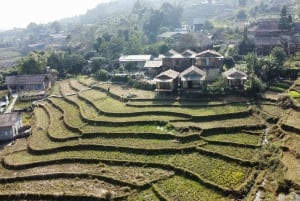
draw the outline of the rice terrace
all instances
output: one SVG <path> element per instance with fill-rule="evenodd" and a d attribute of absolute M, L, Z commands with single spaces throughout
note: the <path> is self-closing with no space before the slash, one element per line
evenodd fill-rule
<path fill-rule="evenodd" d="M 291 193 L 298 195 L 300 174 L 299 165 L 295 161 L 299 160 L 299 116 L 295 109 L 284 109 L 269 97 L 256 101 L 242 97 L 225 97 L 217 99 L 181 99 L 183 100 L 158 98 L 154 92 L 143 91 L 105 83 L 101 84 L 91 78 L 81 77 L 57 82 L 51 95 L 46 99 L 34 103 L 32 134 L 26 139 L 20 139 L 0 152 L 2 159 L 0 183 L 0 200 L 129 200 L 133 201 L 144 200 L 152 201 L 159 200 L 209 201 L 222 200 L 258 200 L 263 196 L 267 200 L 276 200 L 279 195 L 283 194 L 287 196 Z"/>

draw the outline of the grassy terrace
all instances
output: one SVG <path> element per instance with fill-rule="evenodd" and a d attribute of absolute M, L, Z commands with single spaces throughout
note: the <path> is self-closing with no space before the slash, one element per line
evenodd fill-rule
<path fill-rule="evenodd" d="M 126 106 L 126 103 L 116 100 L 106 95 L 106 93 L 93 89 L 92 90 L 84 91 L 79 94 L 82 98 L 94 103 L 98 110 L 103 111 L 107 113 L 128 113 L 149 112 L 158 111 L 171 112 L 185 114 L 195 116 L 204 116 L 220 114 L 233 113 L 247 110 L 249 105 L 243 104 L 229 104 L 224 106 L 206 107 L 188 108 L 190 107 L 154 107 L 156 108 L 150 107 L 145 107 L 139 108 Z"/>
<path fill-rule="evenodd" d="M 170 177 L 175 173 L 172 171 L 163 170 L 158 168 L 142 167 L 126 166 L 108 165 L 103 163 L 95 164 L 86 164 L 74 163 L 72 164 L 54 165 L 35 167 L 37 168 L 31 168 L 25 169 L 21 171 L 16 171 L 8 170 L 4 168 L 0 168 L 0 172 L 1 178 L 14 178 L 19 177 L 21 178 L 30 177 L 34 175 L 47 175 L 66 172 L 72 174 L 80 174 L 99 175 L 116 180 L 122 181 L 125 183 L 135 184 L 140 186 L 151 183 L 158 180 Z M 126 172 L 126 174 L 123 173 Z"/>
<path fill-rule="evenodd" d="M 217 134 L 205 136 L 204 135 L 205 139 L 214 141 L 225 142 L 229 142 L 241 144 L 252 145 L 260 145 L 262 141 L 262 137 L 258 135 L 249 134 L 245 133 L 226 133 L 224 134 Z"/>
<path fill-rule="evenodd" d="M 263 124 L 262 120 L 252 116 L 243 118 L 235 119 L 229 119 L 213 121 L 203 122 L 191 122 L 193 121 L 185 122 L 172 122 L 172 124 L 175 128 L 190 127 L 195 127 L 203 129 L 210 129 L 224 127 L 224 128 L 241 127 L 254 126 Z"/>
<path fill-rule="evenodd" d="M 206 144 L 200 147 L 203 148 L 203 149 L 219 153 L 236 158 L 246 160 L 253 161 L 257 161 L 258 159 L 258 149 L 249 148 L 243 147 L 229 146 L 209 144 Z"/>
<path fill-rule="evenodd" d="M 283 115 L 281 114 L 285 111 L 283 109 L 274 104 L 259 104 L 257 105 L 258 109 L 271 115 L 279 117 Z"/>
<path fill-rule="evenodd" d="M 27 181 L 14 183 L 10 183 L 0 184 L 0 195 L 3 194 L 11 195 L 20 193 L 33 194 L 41 194 L 39 195 L 48 194 L 59 194 L 58 192 L 68 195 L 78 196 L 91 195 L 95 195 L 92 197 L 106 198 L 106 192 L 109 191 L 113 192 L 114 197 L 120 197 L 125 195 L 129 193 L 122 191 L 122 186 L 116 186 L 118 185 L 108 183 L 100 180 L 90 179 L 83 179 L 85 178 L 77 179 L 68 179 L 64 178 L 62 179 L 48 179 L 45 181 L 41 180 L 35 181 Z"/>
<path fill-rule="evenodd" d="M 150 163 L 165 164 L 171 164 L 178 168 L 183 168 L 196 174 L 207 180 L 215 183 L 225 188 L 235 188 L 242 184 L 247 178 L 251 172 L 251 168 L 242 166 L 235 163 L 228 162 L 222 159 L 213 158 L 196 153 L 184 154 L 176 154 L 178 155 L 170 154 L 153 155 L 133 154 L 115 151 L 67 151 L 44 155 L 32 155 L 25 151 L 13 153 L 5 157 L 4 163 L 16 166 L 22 166 L 28 164 L 45 162 L 53 160 L 53 165 L 56 160 L 65 159 L 73 159 L 78 158 L 87 160 L 90 159 L 120 161 L 127 161 L 140 162 L 144 164 Z"/>
<path fill-rule="evenodd" d="M 41 200 L 40 194 L 49 196 L 54 199 L 67 198 L 63 196 L 75 196 L 77 200 L 102 199 L 111 196 L 119 200 L 149 200 L 153 201 L 158 200 L 222 200 L 226 201 L 235 198 L 236 194 L 244 195 L 244 187 L 253 183 L 253 177 L 259 157 L 263 131 L 259 129 L 266 125 L 263 119 L 259 118 L 256 112 L 249 112 L 250 106 L 243 98 L 240 102 L 235 98 L 231 99 L 213 100 L 208 102 L 182 101 L 144 101 L 138 100 L 123 102 L 117 99 L 114 95 L 125 97 L 129 94 L 137 94 L 137 99 L 142 98 L 149 99 L 154 93 L 108 84 L 101 84 L 92 90 L 86 87 L 95 84 L 95 80 L 88 78 L 79 78 L 79 80 L 72 79 L 59 82 L 53 89 L 53 94 L 62 97 L 49 97 L 48 101 L 39 102 L 34 109 L 32 135 L 26 140 L 18 140 L 15 145 L 6 148 L 1 155 L 3 159 L 3 166 L 0 165 L 0 174 L 3 181 L 0 185 L 0 195 L 12 198 L 17 197 L 24 192 L 29 193 L 20 197 L 25 200 L 31 199 L 28 195 L 33 196 L 32 199 Z M 279 115 L 282 111 L 272 104 L 261 103 L 257 110 Z M 111 94 L 107 95 L 105 91 L 109 85 Z"/>
<path fill-rule="evenodd" d="M 231 199 L 227 198 L 226 198 L 222 195 L 209 189 L 202 185 L 196 182 L 182 177 L 176 176 L 175 176 L 171 178 L 160 182 L 156 185 L 157 190 L 163 195 L 169 199 L 172 200 L 178 200 L 193 201 L 197 200 L 214 201 L 218 200 L 219 201 L 228 201 Z M 182 193 L 177 193 L 179 192 L 184 192 Z"/>

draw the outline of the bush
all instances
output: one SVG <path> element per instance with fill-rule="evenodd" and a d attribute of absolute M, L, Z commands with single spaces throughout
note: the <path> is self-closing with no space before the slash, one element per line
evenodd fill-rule
<path fill-rule="evenodd" d="M 126 82 L 124 83 L 128 82 L 129 79 L 127 74 L 116 74 L 114 75 L 113 75 L 111 80 L 114 82 Z"/>
<path fill-rule="evenodd" d="M 95 75 L 96 79 L 99 80 L 103 81 L 107 81 L 109 77 L 108 73 L 109 72 L 103 69 L 99 70 Z"/>
<path fill-rule="evenodd" d="M 153 84 L 148 83 L 143 81 L 133 81 L 133 83 L 132 87 L 139 89 L 145 90 L 152 91 L 155 89 L 155 85 Z"/>

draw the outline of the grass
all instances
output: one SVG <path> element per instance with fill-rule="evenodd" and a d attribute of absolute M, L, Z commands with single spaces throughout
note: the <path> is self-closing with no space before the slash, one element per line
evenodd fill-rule
<path fill-rule="evenodd" d="M 174 154 L 155 155 L 133 154 L 115 151 L 80 151 L 67 151 L 44 155 L 31 155 L 25 151 L 21 152 L 13 153 L 5 157 L 4 163 L 12 164 L 20 166 L 44 161 L 49 161 L 53 160 L 55 164 L 55 160 L 69 158 L 67 159 L 77 158 L 86 159 L 111 160 L 132 161 L 146 163 L 171 164 L 179 168 L 184 168 L 187 170 L 191 171 L 207 180 L 228 188 L 234 188 L 242 184 L 246 180 L 252 169 L 250 168 L 241 166 L 235 163 L 231 163 L 224 160 L 201 155 L 197 153 L 185 154 L 180 154 L 172 155 Z"/>
<path fill-rule="evenodd" d="M 281 117 L 284 111 L 284 110 L 277 105 L 269 104 L 258 104 L 257 106 L 259 110 L 263 111 L 274 116 Z"/>
<path fill-rule="evenodd" d="M 80 116 L 80 113 L 76 105 L 70 103 L 60 98 L 50 98 L 51 103 L 52 103 L 60 108 L 64 111 L 64 120 L 70 125 L 75 128 L 79 128 L 85 124 L 85 123 Z"/>
<path fill-rule="evenodd" d="M 248 106 L 245 104 L 229 104 L 224 106 L 200 107 L 193 108 L 185 107 L 156 107 L 155 108 L 151 107 L 143 107 L 141 108 L 129 107 L 124 103 L 116 100 L 110 97 L 105 93 L 92 89 L 94 90 L 90 90 L 79 93 L 81 97 L 88 100 L 92 102 L 96 105 L 97 109 L 104 111 L 108 113 L 129 113 L 148 112 L 159 111 L 179 113 L 184 114 L 196 116 L 206 116 L 211 115 L 231 113 L 243 111 L 248 109 Z"/>
<path fill-rule="evenodd" d="M 215 141 L 226 142 L 231 142 L 240 144 L 255 145 L 260 145 L 262 141 L 262 140 L 261 136 L 248 134 L 244 133 L 227 133 L 223 134 L 220 134 L 210 135 L 204 138 L 206 139 Z"/>
<path fill-rule="evenodd" d="M 244 147 L 228 146 L 226 144 L 226 146 L 210 144 L 207 144 L 200 147 L 203 148 L 203 149 L 219 153 L 226 155 L 231 156 L 235 158 L 246 160 L 255 161 L 258 159 L 258 149 L 248 148 Z"/>
<path fill-rule="evenodd" d="M 64 172 L 72 173 L 77 174 L 83 173 L 91 175 L 99 175 L 128 183 L 135 185 L 140 185 L 140 186 L 151 183 L 158 180 L 168 178 L 175 174 L 173 171 L 164 170 L 157 168 L 143 167 L 127 166 L 123 166 L 111 165 L 102 163 L 96 164 L 88 164 L 72 163 L 74 164 L 53 165 L 36 167 L 27 169 L 21 171 L 17 171 L 8 170 L 3 168 L 0 173 L 2 178 L 6 178 L 23 177 L 35 175 L 52 174 Z M 123 173 L 126 172 L 126 174 Z"/>
<path fill-rule="evenodd" d="M 31 107 L 32 103 L 31 101 L 17 101 L 14 106 L 14 109 L 22 109 L 26 108 Z"/>
<path fill-rule="evenodd" d="M 75 178 L 73 179 L 69 179 L 63 178 L 65 179 L 48 179 L 45 181 L 41 180 L 35 181 L 29 181 L 0 184 L 0 192 L 12 195 L 18 193 L 22 193 L 27 192 L 25 193 L 44 194 L 68 194 L 81 196 L 83 195 L 87 196 L 94 195 L 97 197 L 105 198 L 105 192 L 109 191 L 114 192 L 114 197 L 121 196 L 129 193 L 122 192 L 122 187 L 115 184 L 111 184 L 100 180 L 94 179 L 79 179 Z"/>
<path fill-rule="evenodd" d="M 176 200 L 193 201 L 197 200 L 214 201 L 218 200 L 219 201 L 227 201 L 231 200 L 231 199 L 217 192 L 207 188 L 204 186 L 196 182 L 182 177 L 176 176 L 173 177 L 162 181 L 156 184 L 158 190 L 166 197 L 171 200 Z"/>
<path fill-rule="evenodd" d="M 252 135 L 239 131 L 235 133 L 222 133 L 204 136 L 204 140 L 195 134 L 200 134 L 201 129 L 232 128 L 264 125 L 263 121 L 250 113 L 244 117 L 234 117 L 235 113 L 248 110 L 250 106 L 245 103 L 237 104 L 240 99 L 232 98 L 206 102 L 148 101 L 130 101 L 131 106 L 110 96 L 100 90 L 101 86 L 105 91 L 109 85 L 112 93 L 124 97 L 129 93 L 136 93 L 138 98 L 152 97 L 152 93 L 116 85 L 101 84 L 96 89 L 87 89 L 87 85 L 92 85 L 96 83 L 94 79 L 81 77 L 79 78 L 62 81 L 55 85 L 52 93 L 64 96 L 60 98 L 49 98 L 53 103 L 49 101 L 40 102 L 41 105 L 34 108 L 32 135 L 26 140 L 17 141 L 15 145 L 6 148 L 3 152 L 3 168 L 0 164 L 0 177 L 17 177 L 16 182 L 0 184 L 0 191 L 11 195 L 22 191 L 35 194 L 42 193 L 68 193 L 76 195 L 94 195 L 104 199 L 104 192 L 110 191 L 115 196 L 131 195 L 126 200 L 159 200 L 157 192 L 168 199 L 173 200 L 230 200 L 230 196 L 222 195 L 211 186 L 217 186 L 221 189 L 238 189 L 243 185 L 253 185 L 247 180 L 256 168 L 246 163 L 235 162 L 226 156 L 247 160 L 257 161 L 260 148 L 254 149 L 244 147 L 226 146 L 218 145 L 212 141 L 250 145 L 261 145 L 261 135 Z M 194 121 L 189 116 L 201 117 L 233 113 L 231 119 L 224 115 L 225 119 L 200 122 Z M 282 110 L 277 110 L 275 105 L 262 103 L 258 109 L 273 114 L 279 114 Z M 53 175 L 52 179 L 21 181 L 21 177 L 40 175 Z M 83 178 L 75 176 L 67 179 L 54 176 L 57 173 L 63 173 L 86 174 Z M 199 148 L 219 153 L 221 156 L 212 157 L 196 149 Z M 7 169 L 5 165 L 10 165 L 20 168 L 20 172 Z M 66 123 L 76 128 L 81 128 L 75 133 Z M 99 176 L 111 179 L 111 183 L 106 180 L 102 181 Z M 165 149 L 175 150 L 176 152 L 161 152 Z M 213 185 L 204 186 L 205 181 Z M 188 136 L 193 133 L 195 138 Z M 244 98 L 239 101 L 244 102 Z M 144 187 L 134 189 L 139 186 Z"/>
<path fill-rule="evenodd" d="M 288 92 L 289 96 L 293 98 L 298 99 L 300 98 L 300 93 L 297 91 L 292 90 Z"/>
<path fill-rule="evenodd" d="M 129 196 L 127 199 L 129 201 L 160 201 L 160 200 L 155 194 L 152 189 L 146 189 L 148 190 L 141 191 Z"/>
<path fill-rule="evenodd" d="M 120 126 L 101 126 L 87 125 L 81 128 L 80 130 L 81 130 L 83 134 L 90 133 L 109 133 L 113 135 L 115 133 L 122 133 L 126 134 L 129 133 L 135 135 L 133 134 L 146 133 L 165 134 L 184 135 L 189 134 L 185 132 L 183 133 L 179 132 L 167 126 L 161 126 L 153 124 L 145 124 L 144 125 L 140 125 Z"/>
<path fill-rule="evenodd" d="M 179 129 L 183 127 L 194 127 L 204 129 L 208 129 L 206 130 L 223 127 L 224 128 L 244 127 L 250 126 L 250 125 L 254 126 L 258 125 L 262 125 L 263 123 L 261 120 L 256 118 L 252 116 L 248 117 L 247 117 L 235 119 L 231 119 L 219 120 L 204 122 L 194 122 L 190 121 L 186 122 L 179 122 L 181 121 L 171 123 L 175 128 Z"/>

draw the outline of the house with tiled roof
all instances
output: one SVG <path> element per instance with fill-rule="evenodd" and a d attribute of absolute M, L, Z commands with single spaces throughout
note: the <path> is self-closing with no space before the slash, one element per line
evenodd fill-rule
<path fill-rule="evenodd" d="M 180 87 L 183 89 L 203 89 L 205 88 L 206 80 L 206 72 L 200 69 L 195 66 L 192 66 L 180 73 L 179 77 L 180 83 Z"/>
<path fill-rule="evenodd" d="M 154 80 L 156 84 L 156 91 L 159 92 L 171 92 L 177 89 L 178 87 L 178 77 L 180 73 L 171 69 L 170 69 L 161 73 L 154 78 Z"/>
<path fill-rule="evenodd" d="M 226 80 L 227 88 L 234 89 L 244 89 L 244 84 L 245 82 L 248 78 L 247 74 L 235 68 L 232 68 L 222 73 L 222 75 Z"/>
<path fill-rule="evenodd" d="M 195 66 L 206 72 L 207 80 L 209 82 L 215 81 L 221 74 L 223 64 L 224 60 L 224 56 L 217 52 L 213 50 L 207 50 L 197 54 L 195 57 Z"/>
<path fill-rule="evenodd" d="M 22 126 L 22 122 L 20 113 L 7 113 L 3 114 L 0 114 L 0 141 L 5 141 L 12 140 L 19 134 L 19 130 Z"/>
<path fill-rule="evenodd" d="M 5 83 L 10 93 L 16 93 L 18 94 L 20 99 L 37 99 L 46 96 L 47 93 L 50 89 L 52 85 L 51 75 L 47 74 L 39 74 L 35 75 L 25 75 L 7 76 L 5 79 Z"/>

